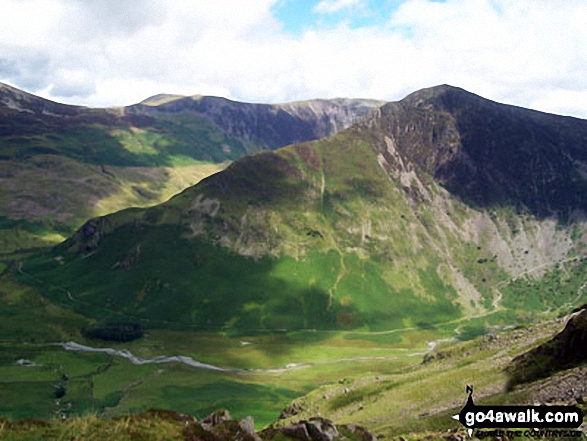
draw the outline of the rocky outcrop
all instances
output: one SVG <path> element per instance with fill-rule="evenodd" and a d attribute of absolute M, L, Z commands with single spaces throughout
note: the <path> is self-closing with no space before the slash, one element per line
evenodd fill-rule
<path fill-rule="evenodd" d="M 587 411 L 587 407 L 585 407 L 585 401 L 587 398 L 587 366 L 583 366 L 558 373 L 548 378 L 533 383 L 528 389 L 528 404 L 554 404 L 579 405 Z"/>
<path fill-rule="evenodd" d="M 583 310 L 571 316 L 563 330 L 549 341 L 524 354 L 514 358 L 507 370 L 510 376 L 510 386 L 546 377 L 557 371 L 578 366 L 587 362 L 587 327 L 587 310 Z"/>
<path fill-rule="evenodd" d="M 282 410 L 279 419 L 286 419 L 290 417 L 294 416 L 301 412 L 303 408 L 302 404 L 299 401 L 295 401 Z"/>
<path fill-rule="evenodd" d="M 94 251 L 100 243 L 103 236 L 112 230 L 112 226 L 107 217 L 88 220 L 68 241 L 63 243 L 58 249 L 72 251 L 79 251 L 87 253 Z"/>
<path fill-rule="evenodd" d="M 215 411 L 202 420 L 202 423 L 208 424 L 212 426 L 220 425 L 232 419 L 229 411 L 224 409 L 219 410 Z"/>
<path fill-rule="evenodd" d="M 337 425 L 327 419 L 320 417 L 313 417 L 308 420 L 302 420 L 283 427 L 277 428 L 271 427 L 259 433 L 263 440 L 282 439 L 283 434 L 291 439 L 303 441 L 322 441 L 345 440 L 368 441 L 377 441 L 377 438 L 367 429 L 363 427 L 351 424 L 343 425 Z"/>
<path fill-rule="evenodd" d="M 184 431 L 185 441 L 222 441 L 226 440 L 245 441 L 261 441 L 262 439 L 254 432 L 254 424 L 252 418 L 248 417 L 240 421 L 222 419 L 218 420 L 208 418 L 201 422 L 195 422 L 187 425 Z M 203 422 L 207 420 L 213 421 L 209 423 Z"/>

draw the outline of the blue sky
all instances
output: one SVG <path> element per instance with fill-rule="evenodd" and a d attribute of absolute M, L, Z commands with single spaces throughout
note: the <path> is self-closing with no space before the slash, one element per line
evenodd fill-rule
<path fill-rule="evenodd" d="M 159 93 L 218 95 L 241 101 L 271 103 L 315 98 L 356 97 L 397 100 L 418 89 L 443 84 L 459 86 L 489 99 L 550 112 L 587 118 L 587 2 L 583 0 L 442 0 L 99 0 L 2 0 L 0 19 L 0 81 L 56 101 L 93 106 L 128 105 Z"/>
<path fill-rule="evenodd" d="M 279 0 L 272 8 L 273 16 L 283 23 L 283 29 L 292 34 L 298 36 L 309 30 L 319 27 L 334 27 L 344 22 L 351 28 L 357 28 L 369 26 L 385 27 L 392 14 L 402 2 L 401 0 L 374 0 L 359 2 L 349 2 L 347 7 L 343 1 L 338 10 L 336 1 L 328 2 L 323 2 L 315 0 Z M 320 5 L 331 5 L 332 12 L 321 10 Z"/>

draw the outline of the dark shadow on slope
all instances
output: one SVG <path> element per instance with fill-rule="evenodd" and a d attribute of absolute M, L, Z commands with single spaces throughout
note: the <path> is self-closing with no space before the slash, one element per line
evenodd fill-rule
<path fill-rule="evenodd" d="M 382 131 L 379 136 L 390 135 L 406 166 L 411 163 L 419 170 L 433 177 L 450 192 L 468 204 L 480 208 L 510 206 L 542 218 L 555 214 L 564 221 L 572 211 L 578 209 L 587 210 L 587 121 L 569 117 L 564 117 L 496 103 L 455 87 L 440 86 L 414 93 L 398 103 L 391 103 L 382 107 L 379 124 Z M 378 149 L 392 167 L 400 167 L 382 139 Z"/>
<path fill-rule="evenodd" d="M 0 151 L 3 159 L 25 160 L 36 155 L 62 155 L 84 163 L 97 165 L 158 167 L 159 166 L 174 166 L 174 157 L 178 156 L 204 162 L 218 163 L 228 160 L 233 160 L 247 153 L 240 142 L 227 138 L 222 131 L 205 119 L 193 116 L 179 117 L 175 119 L 159 119 L 138 115 L 119 117 L 106 113 L 93 117 L 87 115 L 71 119 L 67 119 L 44 115 L 42 117 L 16 112 L 9 117 L 0 117 Z"/>
<path fill-rule="evenodd" d="M 314 330 L 339 329 L 339 312 L 349 312 L 349 306 L 342 307 L 336 302 L 331 306 L 329 294 L 320 289 L 291 283 L 272 275 L 277 260 L 268 258 L 256 260 L 234 254 L 227 250 L 196 239 L 188 240 L 179 238 L 178 229 L 170 226 L 149 227 L 130 225 L 118 229 L 109 234 L 91 254 L 71 259 L 57 250 L 50 254 L 35 257 L 24 265 L 23 271 L 36 279 L 39 287 L 53 303 L 71 307 L 77 312 L 103 322 L 140 322 L 145 329 L 161 328 L 178 331 L 219 332 L 241 335 L 279 334 L 269 338 L 258 348 L 272 355 L 287 354 L 293 346 L 287 343 L 311 344 L 329 337 L 327 333 L 289 334 L 293 331 L 307 329 Z M 66 256 L 61 265 L 56 256 Z M 33 283 L 30 278 L 21 277 L 23 282 Z"/>
<path fill-rule="evenodd" d="M 457 120 L 457 127 L 461 135 L 462 149 L 453 162 L 437 170 L 436 176 L 444 180 L 449 191 L 478 206 L 487 207 L 498 205 L 509 205 L 542 218 L 557 212 L 563 220 L 574 209 L 587 209 L 587 181 L 577 161 L 587 164 L 587 121 L 566 117 L 562 117 L 509 106 L 465 100 L 459 102 L 460 94 L 446 94 L 445 105 Z"/>
<path fill-rule="evenodd" d="M 587 362 L 587 353 L 585 349 L 587 345 L 587 311 L 583 311 L 570 318 L 564 329 L 550 340 L 534 349 L 513 359 L 506 371 L 509 377 L 508 389 L 518 384 L 530 382 L 547 377 L 561 370 L 579 366 Z"/>

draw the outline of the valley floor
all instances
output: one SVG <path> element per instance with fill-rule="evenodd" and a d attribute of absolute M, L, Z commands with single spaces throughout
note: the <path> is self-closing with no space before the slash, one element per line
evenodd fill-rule
<path fill-rule="evenodd" d="M 84 339 L 78 330 L 89 324 L 88 319 L 68 308 L 50 303 L 35 288 L 18 284 L 9 268 L 18 271 L 17 263 L 8 261 L 0 277 L 0 330 L 2 337 L 0 347 L 0 417 L 15 420 L 26 418 L 51 420 L 70 419 L 89 414 L 107 418 L 139 413 L 151 408 L 171 409 L 200 418 L 219 408 L 228 408 L 236 420 L 252 415 L 258 430 L 278 420 L 282 410 L 293 402 L 294 415 L 282 423 L 318 415 L 343 423 L 361 424 L 381 438 L 411 434 L 462 429 L 449 417 L 464 404 L 466 384 L 474 384 L 476 402 L 512 404 L 545 400 L 543 393 L 531 387 L 505 392 L 508 379 L 503 369 L 511 359 L 544 341 L 564 327 L 564 318 L 554 319 L 552 314 L 520 317 L 504 309 L 477 316 L 423 328 L 411 327 L 380 332 L 352 331 L 321 332 L 310 331 L 239 334 L 235 332 L 184 332 L 168 329 L 148 329 L 144 337 L 132 342 L 115 344 Z M 575 387 L 578 380 L 566 379 L 563 387 Z M 0 435 L 11 432 L 7 425 L 0 425 Z M 523 319 L 527 324 L 513 327 Z"/>

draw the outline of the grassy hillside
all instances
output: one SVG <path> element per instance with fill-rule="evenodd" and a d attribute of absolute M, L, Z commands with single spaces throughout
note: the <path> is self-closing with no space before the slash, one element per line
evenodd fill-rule
<path fill-rule="evenodd" d="M 428 209 L 414 213 L 396 192 L 397 188 L 373 160 L 374 154 L 365 143 L 354 140 L 351 132 L 327 141 L 263 154 L 240 161 L 220 175 L 208 179 L 162 205 L 145 211 L 126 211 L 87 224 L 75 237 L 49 254 L 27 263 L 23 269 L 42 281 L 55 300 L 68 301 L 61 292 L 69 291 L 86 313 L 107 308 L 150 319 L 151 323 L 176 321 L 203 327 L 255 329 L 357 328 L 384 329 L 426 325 L 457 318 L 463 313 L 458 296 L 440 259 L 427 249 L 413 249 L 411 242 L 416 239 L 433 244 L 435 240 L 419 217 L 434 216 Z M 453 232 L 456 247 L 461 245 Z M 345 178 L 364 175 L 370 178 Z M 413 236 L 404 235 L 411 228 Z"/>
<path fill-rule="evenodd" d="M 0 136 L 0 178 L 3 190 L 0 194 L 1 215 L 8 220 L 0 233 L 0 239 L 4 252 L 59 242 L 90 217 L 102 215 L 131 206 L 147 206 L 162 202 L 186 187 L 222 169 L 232 160 L 246 154 L 242 144 L 225 136 L 222 131 L 203 118 L 195 116 L 153 120 L 146 126 L 122 119 L 104 122 L 68 122 L 56 117 L 44 117 L 42 121 L 30 121 L 26 119 L 19 125 L 19 119 L 6 115 L 11 119 L 5 136 Z M 31 231 L 30 224 L 40 225 L 36 232 Z M 13 228 L 28 231 L 28 235 L 21 234 Z"/>
<path fill-rule="evenodd" d="M 465 385 L 474 385 L 475 404 L 480 405 L 553 404 L 578 405 L 587 394 L 587 389 L 582 379 L 585 372 L 585 367 L 575 367 L 544 380 L 526 384 L 508 392 L 509 375 L 505 370 L 513 358 L 547 340 L 565 324 L 558 322 L 540 322 L 540 325 L 523 326 L 504 332 L 500 332 L 461 344 L 443 344 L 426 357 L 426 361 L 390 375 L 365 375 L 349 378 L 342 382 L 323 386 L 297 401 L 298 414 L 279 423 L 284 424 L 316 414 L 344 423 L 349 422 L 365 426 L 382 438 L 399 439 L 399 435 L 407 439 L 451 439 L 455 436 L 467 437 L 465 429 L 451 418 L 460 411 L 466 401 Z"/>

